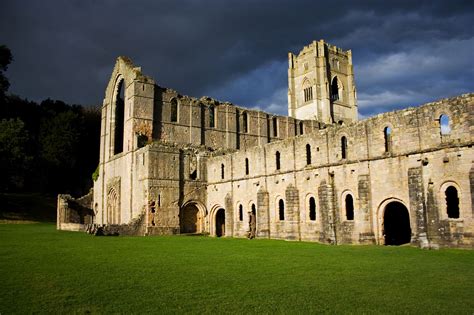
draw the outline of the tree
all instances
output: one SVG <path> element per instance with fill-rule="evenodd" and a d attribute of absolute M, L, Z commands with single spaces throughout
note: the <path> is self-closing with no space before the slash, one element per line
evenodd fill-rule
<path fill-rule="evenodd" d="M 4 101 L 5 94 L 9 87 L 9 83 L 8 79 L 4 76 L 4 71 L 6 71 L 9 65 L 13 59 L 10 49 L 4 45 L 0 45 L 0 101 L 3 105 Z"/>

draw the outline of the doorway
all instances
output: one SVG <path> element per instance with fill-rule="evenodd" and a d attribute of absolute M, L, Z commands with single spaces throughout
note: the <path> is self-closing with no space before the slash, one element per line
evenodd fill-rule
<path fill-rule="evenodd" d="M 400 245 L 410 243 L 411 239 L 411 231 L 409 215 L 408 209 L 400 202 L 393 201 L 386 205 L 384 213 L 383 223 L 384 245 Z"/>
<path fill-rule="evenodd" d="M 215 225 L 216 236 L 218 237 L 225 236 L 225 210 L 221 208 L 216 212 L 215 218 L 215 222 L 216 226 Z"/>

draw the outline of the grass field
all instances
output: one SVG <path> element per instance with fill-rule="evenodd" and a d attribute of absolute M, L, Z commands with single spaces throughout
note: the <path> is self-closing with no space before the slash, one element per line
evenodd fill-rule
<path fill-rule="evenodd" d="M 470 314 L 474 312 L 473 286 L 474 282 L 474 251 L 460 250 L 429 251 L 410 247 L 354 246 L 330 246 L 313 243 L 200 237 L 179 236 L 169 237 L 95 237 L 80 233 L 56 231 L 53 224 L 32 224 L 18 225 L 0 224 L 0 313 L 201 313 L 378 313 L 437 313 Z"/>

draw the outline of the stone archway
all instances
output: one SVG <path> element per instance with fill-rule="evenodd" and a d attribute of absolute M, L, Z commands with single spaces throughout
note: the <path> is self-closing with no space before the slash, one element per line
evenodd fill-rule
<path fill-rule="evenodd" d="M 383 218 L 383 227 L 384 245 L 400 245 L 410 243 L 411 239 L 411 234 L 410 219 L 408 209 L 400 202 L 396 201 L 392 201 L 385 205 L 384 209 Z"/>
<path fill-rule="evenodd" d="M 203 218 L 201 212 L 195 203 L 190 203 L 181 208 L 179 217 L 180 219 L 180 234 L 198 233 L 202 233 L 202 222 Z"/>
<path fill-rule="evenodd" d="M 215 215 L 215 233 L 217 237 L 225 236 L 225 211 L 223 208 L 219 208 L 221 209 L 218 209 Z"/>

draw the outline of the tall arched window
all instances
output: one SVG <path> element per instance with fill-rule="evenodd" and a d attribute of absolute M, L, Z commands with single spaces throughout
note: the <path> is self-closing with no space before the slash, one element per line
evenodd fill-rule
<path fill-rule="evenodd" d="M 245 112 L 242 114 L 243 120 L 243 133 L 248 133 L 248 116 L 247 112 Z"/>
<path fill-rule="evenodd" d="M 280 170 L 280 153 L 278 150 L 275 155 L 276 161 L 276 170 Z"/>
<path fill-rule="evenodd" d="M 225 175 L 225 168 L 224 164 L 221 164 L 221 179 L 224 179 Z"/>
<path fill-rule="evenodd" d="M 337 76 L 335 76 L 332 81 L 331 86 L 331 100 L 334 101 L 339 100 L 340 96 L 339 95 L 339 89 Z"/>
<path fill-rule="evenodd" d="M 312 163 L 311 158 L 311 148 L 310 144 L 306 144 L 306 164 L 309 165 Z"/>
<path fill-rule="evenodd" d="M 209 126 L 210 128 L 214 128 L 215 126 L 215 108 L 214 106 L 210 106 L 209 109 Z"/>
<path fill-rule="evenodd" d="M 459 218 L 459 198 L 457 189 L 453 186 L 449 186 L 446 190 L 445 192 L 447 208 L 447 212 L 448 218 Z"/>
<path fill-rule="evenodd" d="M 346 159 L 347 157 L 347 139 L 344 135 L 341 139 L 341 157 L 342 159 Z"/>
<path fill-rule="evenodd" d="M 124 101 L 125 97 L 124 84 L 123 78 L 118 84 L 115 100 L 114 116 L 115 120 L 114 133 L 114 154 L 117 154 L 123 152 L 124 123 L 124 105 L 125 105 Z"/>
<path fill-rule="evenodd" d="M 347 194 L 345 198 L 345 205 L 346 219 L 349 220 L 354 220 L 354 207 L 353 198 L 351 194 Z"/>
<path fill-rule="evenodd" d="M 174 97 L 170 102 L 170 121 L 173 122 L 177 122 L 178 120 L 178 103 L 176 99 Z"/>
<path fill-rule="evenodd" d="M 311 221 L 315 221 L 316 219 L 316 204 L 315 199 L 314 197 L 310 197 L 309 200 L 309 217 Z"/>
<path fill-rule="evenodd" d="M 239 208 L 239 221 L 243 221 L 243 206 L 240 204 L 238 208 Z"/>
<path fill-rule="evenodd" d="M 439 119 L 440 125 L 440 132 L 442 136 L 450 134 L 451 131 L 449 119 L 449 116 L 448 116 L 444 114 L 442 115 L 441 115 Z"/>
<path fill-rule="evenodd" d="M 387 127 L 384 128 L 384 136 L 385 148 L 385 152 L 390 152 L 391 150 L 391 128 L 387 126 Z"/>
<path fill-rule="evenodd" d="M 245 160 L 245 174 L 248 175 L 249 175 L 249 161 L 247 157 Z"/>
<path fill-rule="evenodd" d="M 283 199 L 280 199 L 278 203 L 279 215 L 279 220 L 281 221 L 285 220 L 285 207 Z"/>

